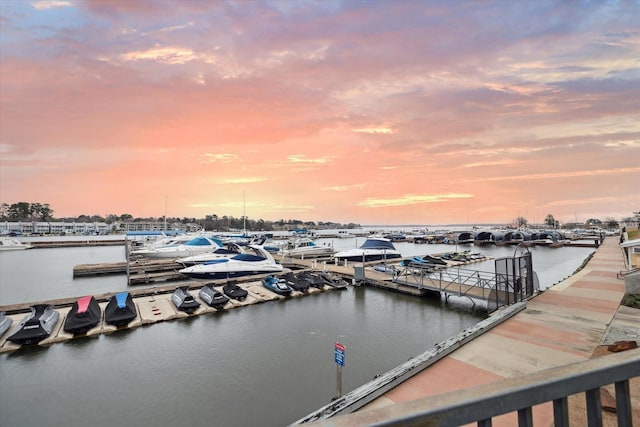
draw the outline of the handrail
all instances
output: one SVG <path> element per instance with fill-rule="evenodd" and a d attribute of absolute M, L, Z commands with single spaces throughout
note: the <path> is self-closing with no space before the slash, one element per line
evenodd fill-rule
<path fill-rule="evenodd" d="M 640 348 L 591 359 L 501 381 L 443 394 L 395 404 L 318 421 L 308 425 L 328 427 L 379 426 L 398 426 L 415 425 L 451 427 L 472 423 L 482 426 L 491 426 L 491 418 L 518 411 L 518 425 L 522 427 L 533 426 L 532 406 L 553 401 L 555 427 L 569 426 L 568 396 L 585 392 L 588 426 L 602 426 L 602 415 L 599 388 L 606 385 L 615 384 L 617 423 L 620 427 L 632 427 L 632 412 L 629 385 L 629 379 L 640 376 Z"/>

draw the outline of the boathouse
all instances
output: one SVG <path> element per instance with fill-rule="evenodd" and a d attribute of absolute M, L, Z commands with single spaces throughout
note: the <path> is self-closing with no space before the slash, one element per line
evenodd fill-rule
<path fill-rule="evenodd" d="M 487 244 L 504 244 L 504 239 L 505 233 L 500 231 L 482 231 L 477 234 L 475 239 L 474 244 L 478 245 Z"/>

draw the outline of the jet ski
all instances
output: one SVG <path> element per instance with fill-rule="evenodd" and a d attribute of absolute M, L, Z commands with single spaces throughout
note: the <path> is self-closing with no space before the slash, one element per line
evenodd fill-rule
<path fill-rule="evenodd" d="M 45 304 L 36 304 L 29 309 L 32 311 L 21 320 L 7 340 L 17 344 L 23 345 L 36 344 L 49 336 L 57 323 L 59 318 L 59 312 L 55 310 L 53 305 Z"/>
<path fill-rule="evenodd" d="M 101 309 L 96 299 L 92 296 L 86 296 L 80 298 L 74 303 L 65 320 L 63 331 L 74 334 L 82 334 L 98 325 L 101 319 Z"/>
<path fill-rule="evenodd" d="M 230 298 L 235 299 L 239 301 L 244 301 L 248 295 L 248 291 L 244 289 L 233 283 L 228 283 L 223 286 L 223 290 L 224 294 Z"/>
<path fill-rule="evenodd" d="M 210 306 L 217 309 L 221 308 L 229 302 L 229 298 L 221 292 L 216 289 L 212 284 L 208 284 L 199 290 L 199 294 L 200 298 L 204 301 Z"/>
<path fill-rule="evenodd" d="M 105 323 L 120 327 L 128 324 L 137 317 L 137 310 L 131 295 L 127 292 L 121 292 L 114 295 L 107 304 L 104 311 L 105 319 Z"/>
<path fill-rule="evenodd" d="M 189 286 L 182 286 L 175 289 L 175 290 L 171 297 L 172 301 L 178 309 L 187 313 L 191 314 L 200 307 L 200 303 L 193 297 L 189 291 Z"/>

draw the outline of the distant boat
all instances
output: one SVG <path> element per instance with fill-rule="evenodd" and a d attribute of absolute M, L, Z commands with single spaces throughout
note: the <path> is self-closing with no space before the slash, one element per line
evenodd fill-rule
<path fill-rule="evenodd" d="M 229 298 L 221 292 L 216 289 L 212 284 L 208 284 L 200 289 L 199 294 L 200 298 L 206 303 L 210 306 L 214 308 L 221 308 L 229 302 Z"/>
<path fill-rule="evenodd" d="M 64 323 L 63 330 L 66 332 L 74 334 L 82 334 L 98 325 L 101 319 L 101 309 L 96 299 L 92 296 L 86 296 L 78 299 L 73 305 L 71 309 L 68 313 Z"/>
<path fill-rule="evenodd" d="M 224 246 L 220 240 L 202 236 L 198 236 L 188 241 L 160 246 L 155 246 L 150 248 L 133 250 L 130 255 L 142 256 L 148 258 L 182 258 L 213 251 Z"/>
<path fill-rule="evenodd" d="M 123 326 L 128 324 L 137 317 L 137 310 L 130 293 L 126 292 L 120 292 L 111 297 L 104 310 L 105 322 L 118 327 Z"/>
<path fill-rule="evenodd" d="M 22 345 L 36 344 L 49 336 L 57 323 L 59 318 L 59 312 L 55 310 L 53 305 L 45 304 L 36 304 L 30 308 L 31 312 L 24 317 L 12 332 L 12 334 L 6 340 Z"/>
<path fill-rule="evenodd" d="M 307 237 L 294 239 L 286 248 L 281 251 L 284 256 L 295 258 L 305 258 L 327 257 L 333 255 L 335 251 L 331 246 L 322 246 L 316 245 L 314 241 Z"/>
<path fill-rule="evenodd" d="M 278 264 L 270 253 L 260 246 L 254 245 L 248 245 L 245 249 L 245 253 L 239 254 L 231 258 L 223 258 L 191 266 L 178 271 L 182 274 L 195 280 L 207 280 L 235 278 L 250 275 L 276 273 L 282 272 L 283 268 L 282 265 Z"/>
<path fill-rule="evenodd" d="M 0 238 L 0 251 L 19 250 L 23 250 L 32 248 L 31 244 L 26 244 L 21 242 L 16 239 L 8 238 Z"/>
<path fill-rule="evenodd" d="M 233 283 L 228 283 L 223 286 L 223 291 L 225 295 L 232 299 L 240 301 L 244 301 L 248 295 L 248 291 Z"/>
<path fill-rule="evenodd" d="M 189 291 L 189 286 L 182 286 L 175 289 L 172 295 L 171 299 L 175 306 L 180 310 L 190 314 L 196 311 L 200 306 L 200 304 L 193 296 Z"/>
<path fill-rule="evenodd" d="M 342 251 L 335 254 L 334 257 L 340 261 L 348 260 L 346 261 L 365 262 L 401 258 L 402 254 L 398 251 L 390 240 L 385 238 L 372 237 L 367 239 L 359 248 Z"/>
<path fill-rule="evenodd" d="M 291 295 L 292 289 L 288 284 L 286 279 L 277 277 L 272 275 L 268 275 L 270 276 L 265 277 L 262 281 L 263 286 L 269 290 L 280 295 L 287 296 Z"/>

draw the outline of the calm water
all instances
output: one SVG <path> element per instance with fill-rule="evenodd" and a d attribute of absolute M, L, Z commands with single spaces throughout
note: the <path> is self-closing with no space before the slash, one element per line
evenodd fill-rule
<path fill-rule="evenodd" d="M 485 314 L 464 306 L 448 307 L 437 301 L 401 295 L 376 288 L 350 288 L 343 292 L 327 292 L 284 301 L 271 302 L 89 338 L 69 341 L 42 348 L 29 348 L 0 355 L 0 426 L 110 426 L 114 425 L 269 426 L 287 425 L 329 402 L 336 392 L 336 367 L 333 357 L 333 343 L 338 340 L 346 345 L 345 366 L 343 370 L 343 393 L 351 390 L 483 319 Z M 100 293 L 126 289 L 125 278 L 116 276 L 73 280 L 72 269 L 78 264 L 124 260 L 124 247 L 112 247 L 45 249 L 0 253 L 0 305 Z M 534 265 L 544 289 L 572 273 L 593 250 L 574 248 L 532 248 Z M 406 256 L 455 250 L 455 246 L 397 243 L 397 247 Z M 339 249 L 352 247 L 365 241 L 361 238 L 322 241 Z M 482 248 L 483 253 L 496 257 L 513 256 L 513 248 Z M 476 264 L 479 269 L 493 271 L 493 263 L 486 267 Z"/>

